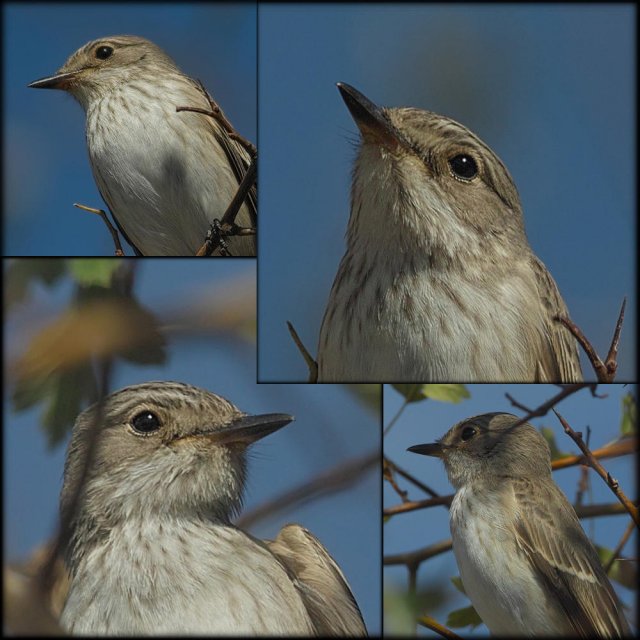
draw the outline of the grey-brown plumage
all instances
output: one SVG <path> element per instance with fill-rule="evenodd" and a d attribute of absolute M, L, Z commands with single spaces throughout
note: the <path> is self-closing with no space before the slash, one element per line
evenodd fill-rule
<path fill-rule="evenodd" d="M 160 47 L 142 37 L 123 35 L 102 38 L 89 42 L 74 53 L 55 75 L 31 83 L 29 87 L 62 89 L 74 96 L 86 112 L 86 135 L 90 161 L 96 183 L 120 230 L 138 254 L 192 256 L 201 247 L 214 220 L 220 220 L 234 197 L 251 161 L 248 151 L 215 119 L 203 114 L 191 112 L 176 112 L 176 107 L 193 107 L 210 111 L 209 98 L 200 84 L 184 74 Z M 254 256 L 256 251 L 255 235 L 236 235 L 226 240 L 231 255 Z M 242 227 L 256 227 L 256 191 L 254 186 L 238 214 L 235 222 Z"/>
<path fill-rule="evenodd" d="M 519 197 L 508 170 L 490 148 L 464 126 L 444 116 L 414 108 L 380 109 L 351 86 L 339 83 L 340 91 L 363 137 L 354 166 L 346 252 L 339 266 L 323 319 L 318 348 L 318 381 L 424 382 L 433 381 L 474 381 L 569 382 L 583 379 L 574 337 L 553 318 L 569 314 L 551 275 L 530 248 L 525 232 Z"/>
<path fill-rule="evenodd" d="M 589 637 L 623 637 L 631 634 L 621 605 L 608 579 L 595 549 L 583 530 L 572 506 L 552 479 L 549 447 L 542 435 L 529 423 L 516 426 L 519 419 L 511 414 L 489 413 L 464 420 L 453 427 L 436 443 L 410 447 L 409 451 L 441 458 L 456 492 L 450 511 L 450 521 L 455 555 L 466 592 L 483 621 L 494 635 L 528 636 L 543 635 Z"/>
<path fill-rule="evenodd" d="M 231 635 L 367 635 L 356 602 L 342 573 L 321 543 L 300 525 L 286 525 L 274 541 L 260 541 L 233 525 L 229 519 L 240 509 L 246 474 L 245 450 L 249 445 L 288 424 L 293 418 L 285 414 L 247 415 L 222 397 L 183 383 L 152 382 L 124 388 L 79 416 L 69 445 L 61 503 L 62 520 L 70 524 L 71 536 L 65 553 L 72 580 L 60 624 L 72 634 L 117 635 L 178 634 Z M 93 445 L 93 456 L 83 479 L 87 456 Z"/>

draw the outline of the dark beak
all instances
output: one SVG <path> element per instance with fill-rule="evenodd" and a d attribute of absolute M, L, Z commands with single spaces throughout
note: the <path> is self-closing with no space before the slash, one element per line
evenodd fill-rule
<path fill-rule="evenodd" d="M 443 457 L 444 447 L 441 443 L 435 443 L 415 445 L 408 448 L 407 451 L 424 455 L 432 456 L 437 457 Z"/>
<path fill-rule="evenodd" d="M 345 83 L 337 83 L 338 88 L 345 103 L 365 140 L 382 144 L 392 150 L 396 149 L 403 143 L 403 137 L 391 123 L 382 109 L 353 87 Z"/>
<path fill-rule="evenodd" d="M 236 419 L 228 426 L 203 435 L 211 439 L 217 444 L 227 444 L 238 443 L 248 445 L 275 432 L 293 421 L 295 417 L 285 414 L 264 414 L 262 415 L 249 415 L 240 417 Z"/>
<path fill-rule="evenodd" d="M 30 88 L 35 88 L 58 89 L 65 90 L 75 78 L 77 72 L 69 72 L 39 79 L 27 85 Z"/>

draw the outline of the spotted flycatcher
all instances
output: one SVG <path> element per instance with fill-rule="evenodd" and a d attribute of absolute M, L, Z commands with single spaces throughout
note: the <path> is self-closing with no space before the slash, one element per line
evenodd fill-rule
<path fill-rule="evenodd" d="M 194 107 L 211 111 L 207 94 L 199 84 L 181 72 L 174 62 L 162 49 L 146 39 L 134 36 L 114 36 L 91 41 L 73 54 L 55 75 L 31 83 L 29 87 L 65 90 L 78 100 L 86 113 L 86 136 L 90 161 L 96 183 L 120 230 L 137 254 L 159 256 L 191 256 L 197 253 L 215 220 L 220 220 L 234 197 L 250 163 L 249 153 L 218 120 L 203 114 L 191 112 L 176 112 L 176 107 Z M 225 239 L 230 255 L 254 256 L 256 251 L 255 236 L 235 235 Z M 235 219 L 237 225 L 247 229 L 256 227 L 255 192 L 253 188 Z"/>
<path fill-rule="evenodd" d="M 250 444 L 288 424 L 293 418 L 285 414 L 247 415 L 220 396 L 183 383 L 153 382 L 126 387 L 78 416 L 67 453 L 61 502 L 61 517 L 71 531 L 65 554 L 72 580 L 60 623 L 69 633 L 84 635 L 198 634 L 207 635 L 365 635 L 362 617 L 341 570 L 319 541 L 307 530 L 293 523 L 284 527 L 274 541 L 260 541 L 234 526 L 229 519 L 240 507 L 245 481 L 245 450 Z"/>
<path fill-rule="evenodd" d="M 467 419 L 454 426 L 437 443 L 412 446 L 408 451 L 442 458 L 450 481 L 456 490 L 450 509 L 450 522 L 454 552 L 465 591 L 479 615 L 493 635 L 524 636 L 542 635 L 592 637 L 619 637 L 631 634 L 620 603 L 608 580 L 595 549 L 583 530 L 572 506 L 552 478 L 549 446 L 543 436 L 529 423 L 519 424 L 517 416 L 501 413 L 491 413 Z"/>
<path fill-rule="evenodd" d="M 322 322 L 318 351 L 318 381 L 398 382 L 579 381 L 582 377 L 575 339 L 554 317 L 569 315 L 555 283 L 545 266 L 533 253 L 526 238 L 519 197 L 509 172 L 492 150 L 464 126 L 448 118 L 414 108 L 381 109 L 348 84 L 337 85 L 361 133 L 362 140 L 354 167 L 346 252 L 340 264 Z"/>

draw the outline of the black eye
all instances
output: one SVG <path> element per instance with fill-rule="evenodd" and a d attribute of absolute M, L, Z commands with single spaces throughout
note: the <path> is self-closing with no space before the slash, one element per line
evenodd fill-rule
<path fill-rule="evenodd" d="M 135 416 L 131 421 L 131 425 L 135 431 L 142 433 L 150 433 L 158 430 L 161 426 L 161 422 L 157 415 L 149 411 L 143 411 Z"/>
<path fill-rule="evenodd" d="M 471 180 L 477 176 L 478 172 L 478 167 L 476 162 L 473 157 L 467 154 L 459 154 L 449 159 L 449 165 L 455 177 L 459 178 L 466 181 Z"/>
<path fill-rule="evenodd" d="M 461 437 L 463 441 L 467 441 L 471 439 L 476 433 L 476 429 L 474 427 L 468 426 L 462 430 L 462 432 Z"/>
<path fill-rule="evenodd" d="M 95 52 L 96 58 L 104 60 L 108 58 L 112 55 L 113 51 L 113 47 L 104 45 L 97 48 Z"/>

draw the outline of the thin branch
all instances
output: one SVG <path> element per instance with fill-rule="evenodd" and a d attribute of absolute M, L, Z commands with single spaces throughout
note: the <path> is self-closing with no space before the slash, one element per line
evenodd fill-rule
<path fill-rule="evenodd" d="M 565 431 L 579 447 L 583 453 L 589 465 L 600 475 L 627 510 L 638 528 L 640 528 L 640 513 L 633 503 L 629 500 L 621 489 L 618 482 L 609 474 L 599 462 L 583 441 L 581 433 L 576 432 L 572 429 L 564 418 L 554 409 L 553 410 L 561 423 Z"/>
<path fill-rule="evenodd" d="M 422 626 L 434 631 L 443 637 L 452 640 L 458 640 L 462 638 L 462 636 L 460 636 L 441 624 L 431 617 L 426 615 L 418 618 L 417 623 Z"/>
<path fill-rule="evenodd" d="M 393 506 L 383 509 L 382 513 L 383 517 L 389 517 L 403 513 L 410 512 L 435 506 L 449 506 L 453 498 L 453 494 L 445 496 L 440 496 L 424 500 L 416 501 L 412 501 Z"/>
<path fill-rule="evenodd" d="M 617 361 L 618 347 L 625 313 L 626 303 L 626 296 L 623 300 L 621 308 L 609 351 L 605 363 L 607 370 L 611 372 L 612 376 L 615 374 L 617 367 Z"/>
<path fill-rule="evenodd" d="M 562 390 L 556 395 L 546 402 L 541 405 L 535 410 L 530 409 L 513 398 L 508 392 L 504 394 L 513 406 L 527 413 L 525 417 L 518 422 L 518 425 L 528 421 L 535 417 L 543 417 L 558 403 L 568 397 L 584 388 L 591 388 L 592 395 L 596 395 L 597 384 L 591 383 L 573 383 L 575 384 L 559 385 Z"/>
<path fill-rule="evenodd" d="M 618 544 L 615 549 L 614 549 L 610 558 L 604 566 L 605 572 L 608 574 L 612 567 L 614 563 L 618 558 L 621 554 L 622 550 L 629 539 L 634 529 L 634 524 L 631 520 L 627 526 Z"/>
<path fill-rule="evenodd" d="M 383 432 L 383 437 L 387 435 L 390 430 L 397 421 L 405 409 L 408 404 L 408 400 L 409 399 L 405 398 L 401 406 L 385 428 Z"/>
<path fill-rule="evenodd" d="M 638 442 L 637 437 L 633 437 L 611 443 L 591 452 L 597 459 L 604 459 L 618 457 L 632 453 L 637 452 Z M 572 466 L 588 464 L 586 457 L 583 455 L 570 455 L 552 461 L 552 469 L 557 470 L 567 468 Z"/>
<path fill-rule="evenodd" d="M 417 550 L 410 552 L 385 556 L 383 558 L 383 563 L 385 566 L 404 565 L 408 566 L 418 564 L 425 560 L 436 556 L 451 550 L 452 546 L 452 539 L 447 539 Z"/>
<path fill-rule="evenodd" d="M 598 381 L 608 383 L 613 382 L 617 369 L 617 361 L 618 347 L 623 323 L 626 304 L 626 296 L 623 301 L 617 323 L 614 332 L 610 348 L 605 362 L 599 357 L 595 349 L 579 327 L 570 319 L 564 316 L 555 316 L 554 319 L 564 325 L 579 343 L 585 352 L 596 374 Z"/>
<path fill-rule="evenodd" d="M 408 492 L 401 489 L 395 480 L 394 475 L 394 465 L 385 457 L 383 457 L 383 470 L 382 475 L 396 492 L 400 498 L 403 503 L 408 501 Z"/>
<path fill-rule="evenodd" d="M 383 462 L 391 467 L 394 472 L 401 476 L 409 482 L 420 489 L 427 494 L 433 497 L 437 497 L 439 494 L 428 487 L 406 471 L 390 460 L 384 456 Z"/>
<path fill-rule="evenodd" d="M 302 342 L 291 322 L 287 321 L 287 326 L 290 334 L 293 340 L 305 361 L 309 370 L 309 376 L 308 383 L 316 383 L 318 375 L 318 367 L 317 363 L 306 348 Z"/>
<path fill-rule="evenodd" d="M 210 256 L 218 247 L 228 255 L 228 250 L 225 243 L 225 238 L 237 235 L 255 235 L 255 229 L 239 227 L 235 222 L 236 217 L 255 182 L 257 174 L 257 166 L 254 158 L 250 164 L 233 198 L 227 208 L 223 216 L 220 220 L 215 220 L 208 233 L 207 238 L 201 247 L 197 251 L 196 256 Z"/>
<path fill-rule="evenodd" d="M 90 207 L 80 204 L 74 203 L 74 207 L 99 215 L 107 227 L 112 237 L 115 247 L 115 255 L 119 257 L 125 256 L 125 255 L 120 242 L 118 231 L 112 224 L 104 210 Z"/>
<path fill-rule="evenodd" d="M 176 112 L 189 111 L 210 116 L 217 120 L 225 130 L 229 137 L 235 140 L 243 146 L 253 158 L 257 153 L 257 149 L 252 143 L 237 132 L 226 117 L 223 111 L 208 92 L 202 82 L 198 81 L 200 88 L 210 103 L 211 111 L 195 107 L 176 107 Z"/>

